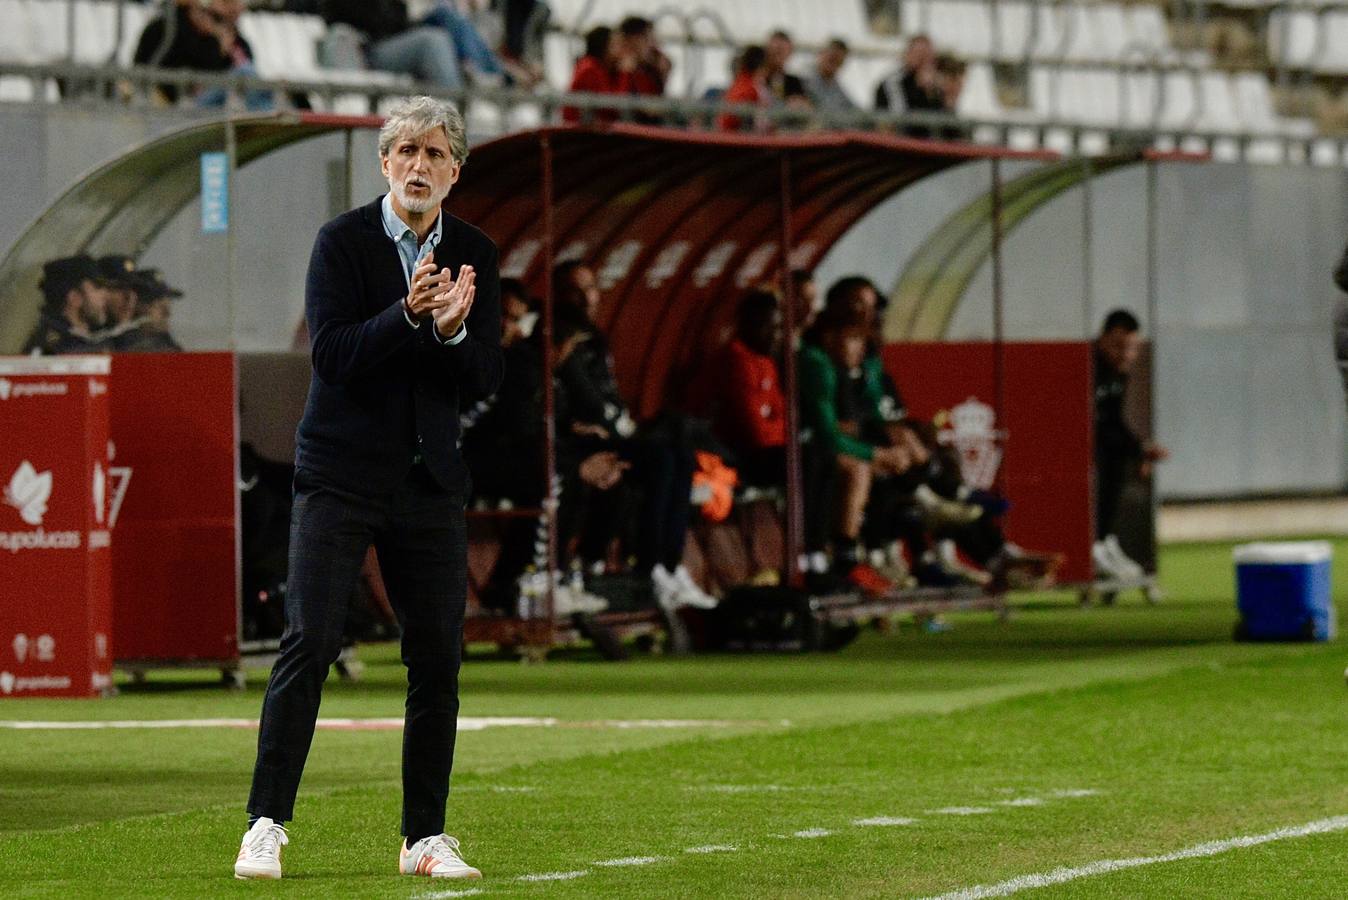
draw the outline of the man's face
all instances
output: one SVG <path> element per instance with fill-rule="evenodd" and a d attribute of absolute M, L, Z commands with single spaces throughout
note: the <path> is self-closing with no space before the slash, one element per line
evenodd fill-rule
<path fill-rule="evenodd" d="M 939 82 L 941 86 L 943 97 L 948 107 L 953 109 L 956 105 L 964 87 L 964 74 L 945 74 L 940 77 Z"/>
<path fill-rule="evenodd" d="M 769 68 L 773 71 L 783 71 L 794 50 L 792 42 L 788 39 L 780 36 L 774 36 L 768 39 L 766 47 L 766 60 Z"/>
<path fill-rule="evenodd" d="M 107 317 L 109 322 L 117 325 L 126 323 L 133 318 L 136 299 L 135 292 L 128 287 L 108 288 Z"/>
<path fill-rule="evenodd" d="M 595 274 L 588 266 L 580 266 L 573 270 L 572 276 L 573 286 L 584 297 L 586 314 L 592 319 L 597 310 L 601 297 Z"/>
<path fill-rule="evenodd" d="M 817 286 L 812 279 L 801 283 L 796 290 L 796 307 L 798 311 L 798 327 L 805 327 L 812 321 L 819 311 L 819 298 Z"/>
<path fill-rule="evenodd" d="M 820 52 L 818 60 L 818 71 L 824 78 L 833 78 L 842 67 L 846 60 L 847 53 L 839 48 L 828 46 Z"/>
<path fill-rule="evenodd" d="M 907 69 L 916 71 L 931 62 L 933 55 L 933 48 L 929 39 L 923 38 L 914 38 L 907 46 L 904 56 L 904 65 Z"/>
<path fill-rule="evenodd" d="M 67 298 L 76 298 L 77 302 L 72 304 L 81 323 L 90 329 L 101 328 L 106 324 L 108 311 L 108 289 L 87 279 L 79 287 L 71 291 Z"/>
<path fill-rule="evenodd" d="M 439 208 L 459 176 L 460 165 L 452 156 L 448 137 L 442 128 L 435 128 L 425 133 L 415 136 L 402 135 L 395 139 L 387 155 L 381 157 L 381 171 L 387 180 L 395 201 L 405 211 L 420 215 Z"/>
<path fill-rule="evenodd" d="M 170 298 L 159 298 L 149 303 L 145 308 L 145 317 L 149 325 L 161 331 L 168 331 L 172 308 Z"/>
<path fill-rule="evenodd" d="M 879 297 L 875 289 L 868 285 L 864 285 L 858 289 L 855 295 L 855 299 L 858 305 L 866 310 L 868 317 L 873 317 L 879 305 Z"/>
<path fill-rule="evenodd" d="M 1124 328 L 1113 328 L 1102 333 L 1097 342 L 1100 351 L 1111 368 L 1120 373 L 1128 373 L 1138 358 L 1141 347 L 1141 334 L 1136 331 L 1130 331 Z"/>
<path fill-rule="evenodd" d="M 504 294 L 502 298 L 502 314 L 504 322 L 511 323 L 519 321 L 529 310 L 528 305 L 524 299 L 512 294 Z"/>
<path fill-rule="evenodd" d="M 648 31 L 625 37 L 625 42 L 628 53 L 637 60 L 645 60 L 651 53 L 654 42 L 652 33 Z"/>
<path fill-rule="evenodd" d="M 213 0 L 210 9 L 217 21 L 233 25 L 237 23 L 244 10 L 244 3 L 240 0 Z"/>

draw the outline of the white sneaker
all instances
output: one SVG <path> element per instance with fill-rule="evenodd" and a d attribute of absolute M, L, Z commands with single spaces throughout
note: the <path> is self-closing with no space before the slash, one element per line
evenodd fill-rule
<path fill-rule="evenodd" d="M 280 856 L 282 847 L 288 844 L 288 834 L 283 826 L 266 817 L 260 817 L 244 835 L 234 869 L 236 879 L 280 879 L 282 875 Z"/>
<path fill-rule="evenodd" d="M 674 576 L 659 563 L 651 571 L 651 580 L 655 598 L 659 607 L 667 611 L 672 611 L 682 604 L 680 600 L 680 587 Z"/>
<path fill-rule="evenodd" d="M 966 582 L 980 586 L 986 586 L 991 583 L 992 577 L 988 572 L 974 568 L 965 564 L 959 557 L 956 545 L 953 540 L 943 540 L 937 543 L 937 555 L 941 569 L 947 574 Z"/>
<path fill-rule="evenodd" d="M 608 608 L 608 600 L 588 592 L 574 583 L 558 584 L 554 587 L 554 611 L 558 617 L 577 614 L 591 614 L 601 612 Z"/>
<path fill-rule="evenodd" d="M 1127 556 L 1121 547 L 1116 536 L 1111 534 L 1105 537 L 1103 542 L 1115 564 L 1115 570 L 1121 577 L 1131 579 L 1139 579 L 1144 578 L 1146 573 L 1141 565 Z"/>
<path fill-rule="evenodd" d="M 673 579 L 678 588 L 680 602 L 684 605 L 704 609 L 714 609 L 718 604 L 718 600 L 701 589 L 685 566 L 679 565 L 673 573 Z"/>
<path fill-rule="evenodd" d="M 1122 577 L 1116 569 L 1117 564 L 1104 540 L 1094 542 L 1092 549 L 1092 560 L 1094 564 L 1096 580 L 1104 580 L 1117 579 Z"/>
<path fill-rule="evenodd" d="M 409 848 L 404 840 L 400 852 L 400 874 L 439 878 L 481 879 L 482 874 L 479 870 L 467 864 L 459 854 L 459 841 L 455 838 L 444 833 L 419 840 Z"/>

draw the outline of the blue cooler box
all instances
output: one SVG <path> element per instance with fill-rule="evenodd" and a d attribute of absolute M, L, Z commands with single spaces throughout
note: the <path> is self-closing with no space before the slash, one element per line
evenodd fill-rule
<path fill-rule="evenodd" d="M 1237 638 L 1249 640 L 1289 641 L 1304 640 L 1327 641 L 1336 636 L 1336 618 L 1331 596 L 1331 574 L 1332 546 L 1326 542 L 1249 543 L 1238 547 L 1233 553 L 1236 570 L 1238 608 L 1241 618 L 1236 630 Z"/>

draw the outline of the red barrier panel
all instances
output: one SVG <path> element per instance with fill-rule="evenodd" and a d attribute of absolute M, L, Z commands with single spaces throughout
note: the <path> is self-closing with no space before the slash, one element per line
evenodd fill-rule
<path fill-rule="evenodd" d="M 1034 550 L 1063 552 L 1067 559 L 1058 579 L 1065 582 L 1090 581 L 1093 522 L 1091 478 L 1093 417 L 1091 348 L 1089 342 L 1011 343 L 1002 346 L 1002 415 L 997 417 L 996 346 L 989 343 L 896 343 L 884 347 L 884 363 L 914 417 L 938 422 L 942 441 L 952 444 L 961 454 L 966 482 L 979 487 L 997 487 L 1013 504 L 1004 522 L 1008 539 Z"/>
<path fill-rule="evenodd" d="M 104 356 L 0 359 L 0 528 L 0 697 L 96 696 L 111 685 L 109 532 L 105 523 L 108 507 L 109 359 Z"/>
<path fill-rule="evenodd" d="M 200 662 L 238 660 L 240 586 L 238 562 L 236 372 L 234 355 L 228 353 L 118 354 L 113 364 L 111 428 L 114 472 L 119 476 L 113 560 L 114 649 L 118 662 Z"/>

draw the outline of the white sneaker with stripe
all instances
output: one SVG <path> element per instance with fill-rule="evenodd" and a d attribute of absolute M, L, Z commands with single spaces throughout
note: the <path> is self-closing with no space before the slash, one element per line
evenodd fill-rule
<path fill-rule="evenodd" d="M 443 833 L 418 840 L 409 848 L 404 840 L 400 853 L 400 873 L 407 875 L 416 875 L 440 878 L 480 879 L 483 875 L 479 870 L 467 864 L 460 855 L 458 839 Z"/>
<path fill-rule="evenodd" d="M 288 844 L 288 834 L 283 826 L 266 817 L 260 817 L 243 837 L 240 850 L 233 870 L 237 879 L 280 879 L 282 875 L 280 856 L 282 847 Z"/>

